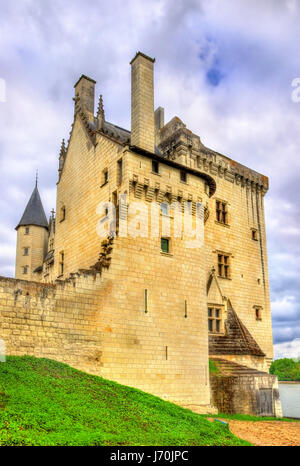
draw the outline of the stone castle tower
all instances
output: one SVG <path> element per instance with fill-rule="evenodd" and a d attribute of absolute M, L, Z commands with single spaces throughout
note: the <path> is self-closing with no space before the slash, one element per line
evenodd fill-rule
<path fill-rule="evenodd" d="M 2 330 L 9 351 L 14 354 L 31 354 L 54 358 L 95 374 L 141 389 L 200 412 L 212 411 L 212 405 L 222 411 L 281 415 L 276 378 L 268 374 L 273 352 L 264 210 L 264 197 L 268 189 L 268 178 L 209 148 L 176 116 L 165 124 L 163 107 L 154 108 L 154 59 L 138 51 L 131 63 L 131 132 L 106 120 L 102 95 L 95 115 L 95 81 L 83 74 L 75 85 L 74 118 L 68 142 L 63 141 L 59 156 L 56 211 L 47 223 L 36 186 L 18 227 L 16 280 L 5 284 L 6 301 L 17 318 L 13 328 L 5 310 L 2 318 L 7 324 Z M 199 203 L 202 207 L 203 242 L 191 249 L 185 229 L 176 235 L 174 219 L 188 204 L 192 222 L 196 222 Z M 209 372 L 209 360 L 218 367 L 218 378 Z M 110 209 L 117 212 L 115 223 L 111 222 Z M 153 221 L 151 211 L 159 212 Z M 26 321 L 26 331 L 22 323 L 22 315 Z"/>
<path fill-rule="evenodd" d="M 33 279 L 35 271 L 40 267 L 44 260 L 48 245 L 49 234 L 48 231 L 48 224 L 36 182 L 36 184 L 29 201 L 21 218 L 16 228 L 17 232 L 16 264 L 15 269 L 15 274 L 16 278 L 25 278 L 29 280 Z"/>

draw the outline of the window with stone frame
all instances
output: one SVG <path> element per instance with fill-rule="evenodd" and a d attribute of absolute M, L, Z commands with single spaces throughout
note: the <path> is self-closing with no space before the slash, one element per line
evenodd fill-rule
<path fill-rule="evenodd" d="M 28 274 L 28 265 L 24 266 L 23 267 L 23 274 Z"/>
<path fill-rule="evenodd" d="M 225 225 L 228 225 L 228 206 L 227 202 L 219 200 L 216 200 L 216 218 L 217 222 L 221 223 Z"/>
<path fill-rule="evenodd" d="M 224 278 L 230 278 L 231 273 L 230 266 L 230 254 L 218 253 L 218 276 Z"/>
<path fill-rule="evenodd" d="M 29 247 L 24 247 L 24 251 L 23 255 L 26 256 L 30 255 L 29 254 Z"/>
<path fill-rule="evenodd" d="M 25 234 L 28 235 L 30 231 L 30 228 L 29 227 L 25 227 Z"/>
<path fill-rule="evenodd" d="M 208 307 L 208 329 L 209 333 L 222 333 L 223 329 L 222 328 L 222 312 L 221 307 L 209 306 Z"/>
<path fill-rule="evenodd" d="M 161 238 L 161 252 L 166 253 L 170 253 L 170 239 L 168 238 Z"/>

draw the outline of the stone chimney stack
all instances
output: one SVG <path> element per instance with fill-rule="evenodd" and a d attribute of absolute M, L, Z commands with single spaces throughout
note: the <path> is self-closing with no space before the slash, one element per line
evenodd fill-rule
<path fill-rule="evenodd" d="M 75 90 L 75 106 L 78 101 L 80 106 L 85 113 L 90 122 L 94 122 L 94 107 L 95 91 L 95 87 L 96 81 L 84 75 L 82 75 L 79 79 L 74 86 Z M 79 102 L 78 100 L 79 96 Z"/>
<path fill-rule="evenodd" d="M 153 153 L 155 149 L 155 136 L 154 113 L 154 59 L 140 52 L 138 52 L 130 63 L 131 65 L 131 145 L 139 147 Z"/>

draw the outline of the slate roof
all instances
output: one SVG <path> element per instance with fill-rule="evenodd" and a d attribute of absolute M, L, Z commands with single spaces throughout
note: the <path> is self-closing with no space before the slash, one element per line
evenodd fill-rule
<path fill-rule="evenodd" d="M 239 318 L 233 308 L 229 300 L 227 312 L 227 319 L 225 323 L 225 335 L 209 335 L 209 355 L 245 355 L 266 356 L 263 352 L 246 327 Z"/>
<path fill-rule="evenodd" d="M 25 209 L 21 219 L 16 228 L 23 226 L 34 225 L 44 227 L 48 229 L 48 222 L 44 210 L 39 193 L 38 189 L 36 184 L 29 201 Z"/>

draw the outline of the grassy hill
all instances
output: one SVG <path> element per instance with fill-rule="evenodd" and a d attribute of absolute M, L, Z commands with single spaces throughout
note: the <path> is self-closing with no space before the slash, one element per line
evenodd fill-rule
<path fill-rule="evenodd" d="M 26 356 L 21 357 L 9 356 L 6 362 L 0 363 L 0 445 L 164 445 L 168 446 L 179 445 L 249 445 L 249 443 L 239 439 L 218 423 L 211 423 L 201 416 L 147 393 L 78 371 L 64 364 L 48 359 L 42 359 Z"/>

